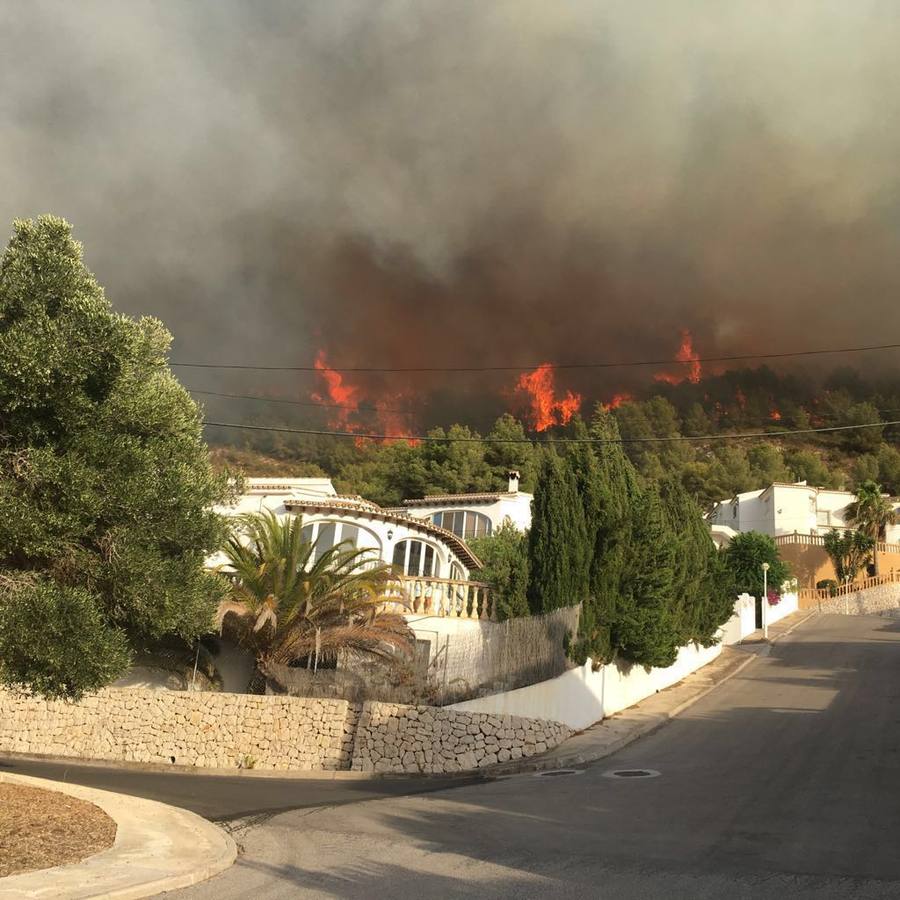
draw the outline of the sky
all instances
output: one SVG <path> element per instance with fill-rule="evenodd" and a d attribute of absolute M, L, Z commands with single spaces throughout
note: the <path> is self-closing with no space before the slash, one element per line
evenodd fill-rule
<path fill-rule="evenodd" d="M 57 2 L 0 2 L 0 224 L 50 211 L 72 221 L 88 262 L 118 310 L 159 316 L 175 335 L 173 358 L 181 361 L 308 365 L 318 356 L 337 366 L 503 365 L 668 358 L 678 350 L 681 329 L 690 329 L 701 356 L 861 345 L 897 340 L 900 333 L 900 165 L 900 4 L 878 0 L 678 0 L 549 3 L 544 0 L 336 0 Z M 432 417 L 451 420 L 514 389 L 509 376 L 367 375 L 360 395 L 415 403 Z M 305 396 L 322 388 L 313 375 L 184 372 L 192 386 Z M 565 387 L 599 398 L 639 375 L 606 371 L 565 374 Z M 864 358 L 875 369 L 896 364 L 896 354 Z"/>

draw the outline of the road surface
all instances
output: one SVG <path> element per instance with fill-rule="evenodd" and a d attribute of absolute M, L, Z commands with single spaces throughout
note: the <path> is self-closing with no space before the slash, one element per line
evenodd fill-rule
<path fill-rule="evenodd" d="M 431 794 L 261 816 L 231 825 L 244 853 L 233 868 L 210 881 L 174 895 L 179 900 L 228 900 L 232 898 L 478 898 L 730 898 L 898 898 L 900 887 L 900 620 L 877 617 L 815 617 L 666 727 L 575 775 L 519 776 Z M 659 777 L 612 779 L 604 772 L 645 768 L 659 771 Z"/>
<path fill-rule="evenodd" d="M 181 772 L 147 771 L 74 762 L 56 762 L 0 756 L 0 771 L 63 781 L 151 799 L 188 809 L 214 821 L 263 815 L 276 811 L 338 805 L 376 798 L 401 796 L 438 790 L 480 780 L 476 778 L 427 778 L 403 776 L 380 779 L 348 780 L 212 775 L 199 775 Z"/>

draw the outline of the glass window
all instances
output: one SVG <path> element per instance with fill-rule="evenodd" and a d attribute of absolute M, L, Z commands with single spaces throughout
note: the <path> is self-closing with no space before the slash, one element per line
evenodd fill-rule
<path fill-rule="evenodd" d="M 437 566 L 437 557 L 433 547 L 420 541 L 414 540 L 406 540 L 400 542 L 395 546 L 393 554 L 393 564 L 401 570 L 405 575 L 433 577 Z"/>
<path fill-rule="evenodd" d="M 336 527 L 336 523 L 331 522 L 319 523 L 318 535 L 316 539 L 315 550 L 315 559 L 316 561 L 327 551 L 335 545 Z"/>
<path fill-rule="evenodd" d="M 345 549 L 358 546 L 358 542 L 359 528 L 355 525 L 344 523 L 342 525 L 340 542 L 345 545 Z"/>
<path fill-rule="evenodd" d="M 445 527 L 441 525 L 444 514 L 439 512 L 432 515 L 432 522 L 436 525 L 440 527 Z"/>
<path fill-rule="evenodd" d="M 313 533 L 315 526 L 314 524 L 309 524 L 304 526 L 301 530 L 301 536 L 302 540 L 306 543 L 311 543 L 313 540 Z"/>
<path fill-rule="evenodd" d="M 414 575 L 420 574 L 420 568 L 422 552 L 422 543 L 418 541 L 411 541 L 407 566 L 407 574 Z"/>

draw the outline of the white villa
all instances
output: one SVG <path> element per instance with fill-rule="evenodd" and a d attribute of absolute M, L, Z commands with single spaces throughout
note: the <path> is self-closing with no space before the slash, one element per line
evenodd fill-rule
<path fill-rule="evenodd" d="M 404 510 L 386 509 L 355 495 L 339 495 L 328 478 L 248 478 L 244 492 L 234 506 L 219 508 L 219 512 L 231 516 L 267 510 L 278 516 L 303 515 L 303 534 L 321 552 L 338 544 L 372 550 L 372 558 L 394 565 L 402 573 L 414 612 L 461 618 L 483 619 L 492 617 L 492 609 L 486 587 L 473 578 L 482 564 L 458 533 L 425 517 L 413 516 Z M 218 554 L 207 562 L 211 567 L 225 564 L 224 555 Z M 491 523 L 479 530 L 477 534 L 490 533 Z M 466 531 L 464 520 L 461 530 Z"/>
<path fill-rule="evenodd" d="M 470 539 L 491 534 L 505 522 L 509 521 L 520 530 L 527 530 L 531 524 L 531 505 L 534 495 L 519 491 L 519 472 L 509 472 L 508 491 L 445 495 L 427 495 L 423 498 L 404 501 L 401 511 L 417 519 L 423 519 L 452 532 L 461 538 Z"/>
<path fill-rule="evenodd" d="M 846 521 L 848 507 L 857 499 L 852 492 L 832 490 L 811 486 L 803 481 L 792 484 L 774 483 L 764 489 L 741 493 L 717 503 L 708 518 L 716 543 L 726 543 L 737 532 L 758 531 L 774 537 L 794 534 L 823 536 L 833 528 L 842 529 L 849 527 Z M 887 528 L 887 542 L 900 542 L 900 524 Z"/>

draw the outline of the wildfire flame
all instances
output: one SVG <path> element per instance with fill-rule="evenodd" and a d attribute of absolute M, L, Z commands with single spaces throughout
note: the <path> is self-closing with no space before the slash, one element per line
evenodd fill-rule
<path fill-rule="evenodd" d="M 516 386 L 516 393 L 526 399 L 528 404 L 527 415 L 529 423 L 534 430 L 543 431 L 554 425 L 567 424 L 580 407 L 582 399 L 580 395 L 569 391 L 562 397 L 557 400 L 556 393 L 554 371 L 551 363 L 543 363 L 532 371 L 523 373 L 519 376 Z"/>
<path fill-rule="evenodd" d="M 606 411 L 610 411 L 618 408 L 625 403 L 631 402 L 634 400 L 634 396 L 628 392 L 621 392 L 613 395 L 613 396 L 608 402 L 599 404 Z"/>
<path fill-rule="evenodd" d="M 689 329 L 681 329 L 681 343 L 675 357 L 675 362 L 687 364 L 687 370 L 681 370 L 677 373 L 661 372 L 654 375 L 654 379 L 658 382 L 663 382 L 673 385 L 681 384 L 685 381 L 695 384 L 699 383 L 702 377 L 702 367 L 699 359 L 699 355 L 693 348 L 693 337 Z"/>
<path fill-rule="evenodd" d="M 772 408 L 770 415 L 771 419 L 776 422 L 782 420 L 782 413 L 776 408 Z"/>
<path fill-rule="evenodd" d="M 361 410 L 359 406 L 365 395 L 362 387 L 348 382 L 342 373 L 333 369 L 327 364 L 325 352 L 320 350 L 314 362 L 315 368 L 322 380 L 323 390 L 311 393 L 311 399 L 318 403 L 329 403 L 328 426 L 336 430 L 355 432 L 375 431 L 392 436 L 383 441 L 391 444 L 391 438 L 405 439 L 411 446 L 420 442 L 412 437 L 408 425 L 408 415 L 396 407 L 410 398 L 402 393 L 380 396 L 371 401 L 368 408 Z M 366 413 L 374 415 L 376 422 L 375 426 L 360 421 L 360 415 Z M 357 446 L 363 446 L 368 439 L 361 437 L 356 439 Z"/>

